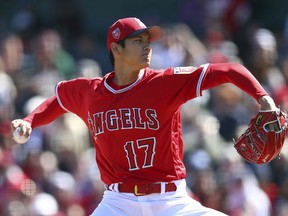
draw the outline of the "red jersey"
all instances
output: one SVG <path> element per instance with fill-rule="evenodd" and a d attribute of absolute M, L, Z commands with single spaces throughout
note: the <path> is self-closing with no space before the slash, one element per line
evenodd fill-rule
<path fill-rule="evenodd" d="M 76 114 L 86 123 L 96 150 L 96 159 L 104 184 L 110 184 L 120 182 L 131 185 L 158 182 L 167 182 L 185 178 L 186 173 L 183 161 L 183 145 L 180 106 L 187 101 L 201 95 L 202 90 L 208 89 L 226 82 L 231 82 L 257 99 L 262 96 L 267 94 L 257 81 L 244 67 L 234 64 L 220 64 L 211 65 L 207 64 L 199 67 L 177 67 L 164 70 L 155 70 L 148 68 L 142 69 L 135 83 L 122 87 L 116 86 L 111 81 L 115 73 L 110 73 L 103 77 L 94 79 L 82 78 L 60 82 L 56 88 L 56 96 L 59 104 L 65 110 Z"/>

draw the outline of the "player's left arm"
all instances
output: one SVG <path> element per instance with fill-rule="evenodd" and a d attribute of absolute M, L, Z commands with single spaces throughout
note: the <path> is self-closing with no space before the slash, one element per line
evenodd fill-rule
<path fill-rule="evenodd" d="M 252 96 L 260 105 L 262 110 L 273 110 L 277 109 L 273 99 L 269 95 L 261 85 L 258 81 L 248 69 L 242 65 L 237 63 L 221 63 L 217 64 L 210 64 L 205 74 L 205 78 L 204 78 L 201 86 L 203 90 L 209 89 L 225 83 L 231 83 L 238 87 L 245 92 Z"/>

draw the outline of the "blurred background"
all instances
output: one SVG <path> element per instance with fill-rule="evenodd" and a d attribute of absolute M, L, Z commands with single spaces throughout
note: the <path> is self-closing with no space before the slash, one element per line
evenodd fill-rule
<path fill-rule="evenodd" d="M 119 18 L 134 16 L 139 18 L 147 25 L 160 25 L 164 31 L 163 40 L 153 44 L 152 67 L 156 69 L 173 66 L 198 65 L 209 62 L 237 62 L 246 66 L 272 96 L 282 109 L 288 110 L 288 0 L 282 0 L 159 0 L 133 1 L 129 0 L 113 1 L 69 0 L 0 0 L 0 216 L 85 216 L 90 214 L 100 201 L 104 190 L 94 158 L 95 154 L 85 125 L 74 115 L 66 114 L 51 124 L 35 129 L 29 141 L 24 145 L 17 145 L 11 140 L 10 123 L 12 119 L 24 117 L 46 98 L 54 94 L 54 87 L 59 81 L 82 76 L 91 77 L 104 75 L 112 70 L 106 47 L 106 36 L 109 26 Z M 257 166 L 244 162 L 234 149 L 232 139 L 238 137 L 243 131 L 251 118 L 258 110 L 258 105 L 252 98 L 230 84 L 226 84 L 205 92 L 202 97 L 189 102 L 182 107 L 183 132 L 185 144 L 185 163 L 187 167 L 187 186 L 192 196 L 204 205 L 221 211 L 231 216 L 288 216 L 288 157 L 287 140 L 279 158 L 268 164 Z"/>

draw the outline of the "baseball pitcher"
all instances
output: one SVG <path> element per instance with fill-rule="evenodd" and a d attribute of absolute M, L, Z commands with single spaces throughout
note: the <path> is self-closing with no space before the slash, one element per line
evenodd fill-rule
<path fill-rule="evenodd" d="M 70 112 L 80 117 L 87 124 L 96 152 L 96 160 L 106 189 L 102 201 L 90 216 L 151 216 L 221 216 L 226 214 L 205 207 L 188 195 L 185 181 L 186 173 L 183 161 L 183 143 L 180 110 L 181 105 L 194 98 L 201 96 L 203 91 L 225 83 L 231 83 L 247 93 L 257 101 L 262 111 L 275 112 L 277 127 L 277 133 L 285 137 L 287 130 L 286 116 L 276 107 L 273 100 L 249 71 L 243 66 L 235 63 L 205 64 L 197 67 L 189 66 L 183 66 L 157 70 L 149 68 L 152 50 L 151 43 L 160 39 L 162 35 L 161 28 L 157 26 L 146 27 L 139 19 L 132 17 L 117 20 L 108 30 L 107 47 L 114 70 L 103 77 L 87 78 L 79 78 L 58 83 L 55 90 L 55 94 L 44 102 L 25 118 L 12 121 L 11 126 L 13 133 L 16 129 L 19 136 L 28 139 L 31 133 L 32 129 L 49 123 L 65 113 Z M 283 137 L 279 143 L 268 142 L 260 145 L 277 145 L 277 153 L 273 152 L 273 157 L 262 156 L 263 152 L 252 144 L 242 137 L 237 146 L 238 151 L 248 152 L 252 162 L 255 162 L 254 153 L 260 154 L 261 162 L 269 162 L 281 150 Z M 273 128 L 263 132 L 271 131 L 276 132 Z"/>

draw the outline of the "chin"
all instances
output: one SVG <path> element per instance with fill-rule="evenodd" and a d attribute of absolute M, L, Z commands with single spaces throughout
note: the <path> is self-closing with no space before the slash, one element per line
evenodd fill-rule
<path fill-rule="evenodd" d="M 150 62 L 151 64 L 150 60 L 146 59 L 144 61 L 143 59 L 141 63 L 141 67 L 144 67 L 142 68 L 150 66 Z"/>

